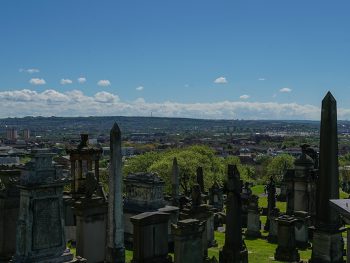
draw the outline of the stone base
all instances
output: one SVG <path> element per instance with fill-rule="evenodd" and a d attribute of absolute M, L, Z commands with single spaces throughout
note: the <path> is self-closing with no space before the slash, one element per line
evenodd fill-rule
<path fill-rule="evenodd" d="M 277 236 L 272 235 L 268 235 L 267 239 L 269 243 L 277 243 Z"/>
<path fill-rule="evenodd" d="M 261 232 L 259 231 L 248 230 L 245 232 L 245 236 L 249 238 L 260 238 L 261 236 Z"/>
<path fill-rule="evenodd" d="M 172 259 L 171 256 L 167 255 L 169 256 L 163 257 L 153 258 L 137 260 L 133 259 L 132 258 L 131 263 L 172 263 Z"/>
<path fill-rule="evenodd" d="M 125 248 L 109 248 L 108 246 L 106 254 L 106 263 L 125 263 Z"/>
<path fill-rule="evenodd" d="M 311 244 L 308 242 L 306 242 L 296 241 L 296 245 L 298 249 L 302 249 L 303 250 L 311 247 Z"/>
<path fill-rule="evenodd" d="M 225 250 L 225 246 L 221 252 L 220 250 L 219 257 L 219 262 L 222 263 L 248 263 L 248 253 L 247 249 L 242 250 L 244 251 L 239 251 Z"/>
<path fill-rule="evenodd" d="M 274 257 L 276 258 L 274 259 L 280 261 L 295 262 L 300 262 L 300 256 L 296 248 L 291 248 L 277 247 Z"/>
<path fill-rule="evenodd" d="M 335 233 L 329 233 L 318 230 L 315 230 L 313 234 L 313 238 L 312 255 L 309 263 L 344 263 L 343 256 L 344 243 L 342 237 L 341 232 Z"/>
<path fill-rule="evenodd" d="M 26 262 L 35 263 L 68 263 L 81 262 L 85 262 L 83 261 L 73 261 L 77 259 L 73 259 L 73 254 L 69 253 L 64 253 L 60 256 L 56 257 L 20 257 L 14 256 L 14 258 L 10 261 L 8 262 L 13 263 L 28 263 Z"/>

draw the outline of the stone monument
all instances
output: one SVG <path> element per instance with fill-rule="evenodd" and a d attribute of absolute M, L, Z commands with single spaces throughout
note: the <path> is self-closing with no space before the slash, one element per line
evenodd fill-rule
<path fill-rule="evenodd" d="M 116 122 L 110 132 L 110 159 L 109 182 L 108 209 L 107 245 L 106 262 L 111 263 L 125 263 L 124 233 L 123 214 L 123 195 L 122 164 L 121 141 L 121 132 Z"/>
<path fill-rule="evenodd" d="M 269 181 L 266 188 L 267 189 L 268 197 L 267 218 L 265 228 L 264 226 L 265 231 L 268 231 L 270 227 L 270 220 L 271 216 L 270 215 L 272 211 L 276 206 L 276 186 L 272 176 Z"/>
<path fill-rule="evenodd" d="M 248 252 L 246 248 L 245 244 L 242 238 L 242 219 L 241 214 L 242 208 L 241 197 L 240 192 L 241 194 L 240 176 L 236 165 L 228 165 L 228 176 L 226 186 L 227 197 L 226 206 L 226 222 L 225 243 L 222 250 L 220 251 L 219 258 L 219 263 L 248 263 Z"/>
<path fill-rule="evenodd" d="M 62 170 L 52 165 L 52 155 L 45 150 L 37 150 L 34 155 L 33 160 L 27 164 L 27 169 L 23 174 L 20 181 L 20 209 L 17 227 L 16 246 L 17 244 L 16 253 L 12 262 L 24 263 L 25 262 L 43 262 L 47 263 L 70 262 L 73 260 L 73 255 L 66 250 L 66 246 L 64 232 L 63 207 L 62 195 L 63 191 L 63 186 L 68 183 L 62 176 Z"/>
<path fill-rule="evenodd" d="M 172 194 L 172 205 L 177 206 L 179 205 L 179 169 L 176 157 L 175 156 L 173 160 L 172 173 Z"/>
<path fill-rule="evenodd" d="M 258 204 L 259 197 L 255 195 L 251 195 L 249 198 L 248 205 L 247 228 L 247 230 L 245 234 L 246 237 L 251 237 L 255 238 L 257 237 L 261 237 L 261 233 L 260 231 L 261 229 L 260 212 Z"/>
<path fill-rule="evenodd" d="M 338 158 L 338 143 L 337 120 L 337 112 L 336 101 L 329 91 L 322 102 L 321 124 L 320 133 L 319 175 L 317 184 L 316 213 L 315 228 L 313 233 L 313 237 L 311 263 L 343 263 L 343 242 L 341 232 L 345 230 L 342 227 L 340 217 L 337 211 L 331 207 L 329 199 L 339 199 L 339 181 Z"/>

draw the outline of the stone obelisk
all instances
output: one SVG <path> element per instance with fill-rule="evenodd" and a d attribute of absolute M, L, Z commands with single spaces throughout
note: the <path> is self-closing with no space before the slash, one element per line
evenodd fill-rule
<path fill-rule="evenodd" d="M 228 177 L 225 189 L 227 193 L 226 206 L 226 222 L 225 239 L 225 243 L 223 248 L 219 255 L 219 263 L 248 263 L 248 252 L 244 243 L 242 239 L 242 203 L 240 194 L 241 190 L 240 174 L 239 173 L 236 165 L 228 165 Z"/>
<path fill-rule="evenodd" d="M 112 128 L 110 132 L 110 159 L 109 182 L 108 215 L 107 251 L 106 262 L 112 263 L 124 263 L 125 261 L 124 234 L 123 217 L 123 202 L 122 193 L 123 189 L 122 184 L 122 164 L 121 141 L 121 132 L 116 122 Z"/>
<path fill-rule="evenodd" d="M 315 229 L 314 231 L 312 255 L 310 262 L 315 263 L 338 263 L 343 262 L 343 245 L 341 223 L 339 215 L 330 205 L 330 199 L 339 199 L 339 184 L 338 149 L 337 116 L 337 111 L 336 100 L 329 91 L 322 102 L 321 122 L 320 133 L 320 145 L 319 168 L 317 187 Z"/>
<path fill-rule="evenodd" d="M 179 202 L 179 169 L 176 156 L 173 160 L 172 171 L 172 179 L 171 177 L 172 185 L 172 204 L 175 206 L 177 206 Z"/>

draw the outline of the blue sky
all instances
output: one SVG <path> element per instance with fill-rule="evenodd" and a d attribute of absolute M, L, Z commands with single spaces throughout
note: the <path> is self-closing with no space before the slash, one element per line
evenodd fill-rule
<path fill-rule="evenodd" d="M 34 0 L 30 1 L 4 0 L 0 2 L 0 85 L 1 117 L 35 115 L 79 116 L 92 115 L 145 115 L 193 117 L 207 118 L 288 119 L 318 119 L 321 99 L 329 89 L 338 100 L 340 118 L 350 119 L 350 15 L 350 2 L 346 0 L 329 1 L 234 0 L 217 1 L 199 0 L 179 0 L 175 1 L 155 0 L 144 1 L 88 0 Z"/>

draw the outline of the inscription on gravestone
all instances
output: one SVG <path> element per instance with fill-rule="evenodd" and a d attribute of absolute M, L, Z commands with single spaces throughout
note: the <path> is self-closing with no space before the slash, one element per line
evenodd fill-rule
<path fill-rule="evenodd" d="M 37 250 L 55 247 L 58 247 L 62 245 L 61 232 L 61 227 L 59 206 L 59 202 L 58 198 L 48 198 L 46 199 L 39 199 L 34 201 L 33 231 L 33 236 L 32 249 Z"/>

